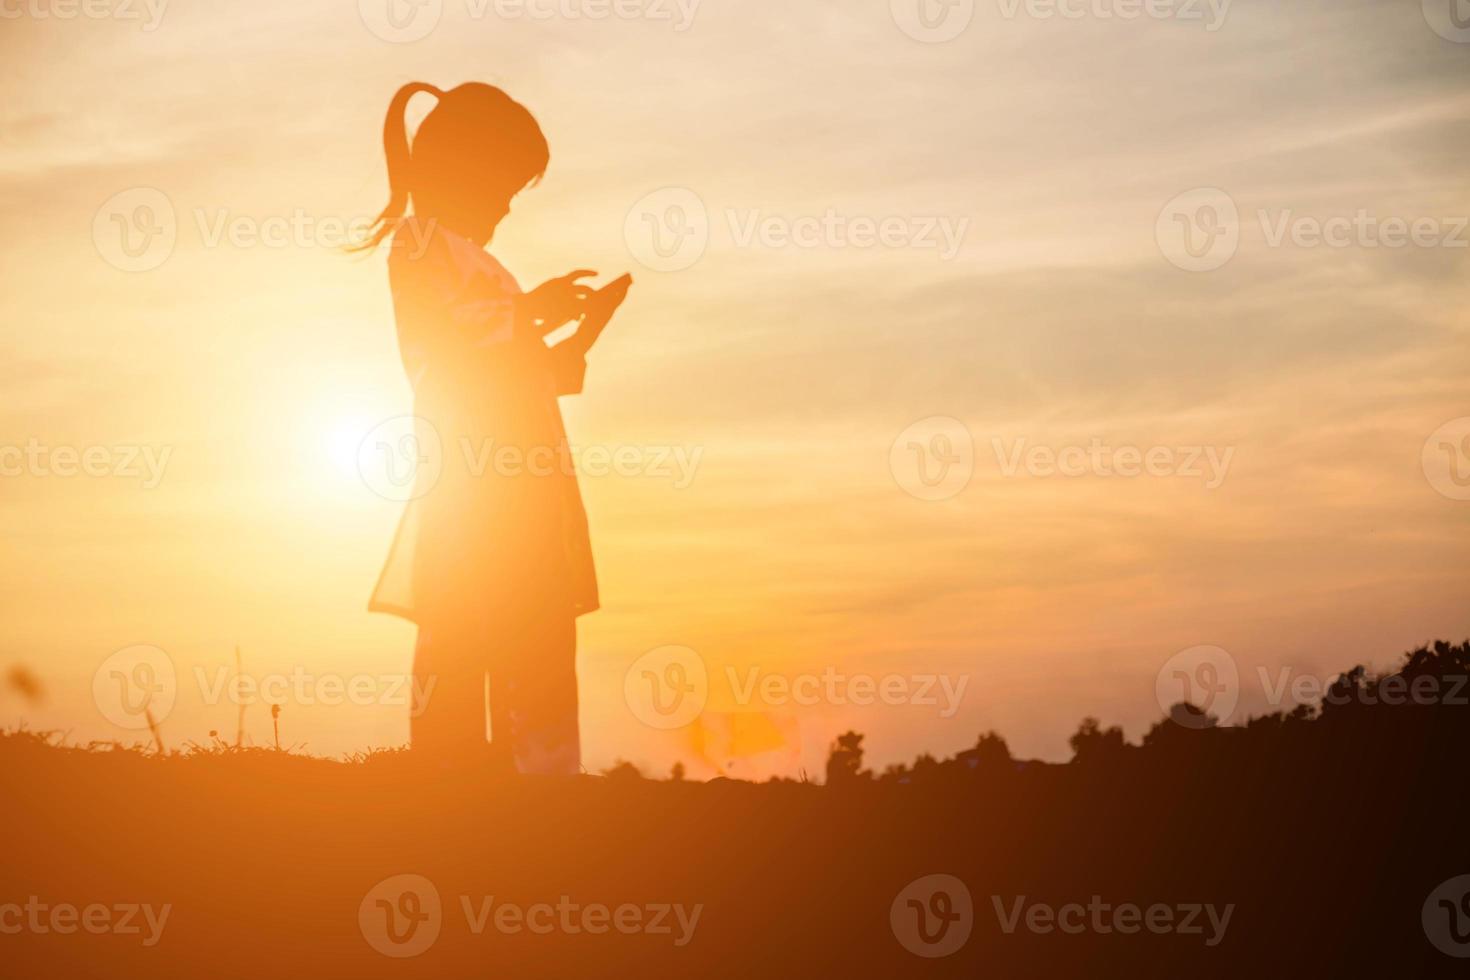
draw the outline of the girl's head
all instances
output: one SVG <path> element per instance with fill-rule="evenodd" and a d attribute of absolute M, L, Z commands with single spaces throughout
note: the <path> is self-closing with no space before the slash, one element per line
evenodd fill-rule
<path fill-rule="evenodd" d="M 377 218 L 366 248 L 372 248 L 388 237 L 407 212 L 411 201 L 414 215 L 436 221 L 479 243 L 488 241 L 500 220 L 508 213 L 512 196 L 544 175 L 550 153 L 542 131 L 530 112 L 500 89 L 483 83 L 465 83 L 446 92 L 426 83 L 414 82 L 401 87 L 391 102 L 383 128 L 391 199 Z M 420 92 L 433 95 L 439 102 L 419 126 L 410 151 L 404 118 L 409 100 Z"/>

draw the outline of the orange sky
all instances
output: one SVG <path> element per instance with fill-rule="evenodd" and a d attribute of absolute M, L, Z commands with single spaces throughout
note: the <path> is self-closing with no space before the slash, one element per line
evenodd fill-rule
<path fill-rule="evenodd" d="M 526 284 L 581 266 L 638 278 L 630 299 L 592 357 L 586 393 L 563 403 L 573 444 L 596 451 L 636 446 L 637 472 L 583 477 L 605 607 L 580 623 L 584 750 L 591 768 L 623 756 L 657 769 L 690 755 L 691 732 L 646 726 L 624 700 L 625 674 L 645 652 L 671 644 L 695 650 L 711 674 L 709 725 L 728 727 L 732 676 L 942 678 L 964 693 L 949 716 L 931 704 L 755 703 L 793 750 L 756 768 L 816 771 L 841 725 L 867 731 L 872 762 L 955 751 L 995 727 L 1018 755 L 1066 758 L 1066 738 L 1089 713 L 1139 733 L 1160 714 L 1154 681 L 1172 654 L 1201 643 L 1223 646 L 1240 666 L 1242 712 L 1262 705 L 1261 671 L 1312 675 L 1470 631 L 1465 548 L 1470 505 L 1421 455 L 1435 431 L 1470 414 L 1466 303 L 1470 46 L 1439 36 L 1417 4 L 1235 2 L 1207 20 L 1032 17 L 1029 5 L 978 4 L 969 27 L 942 44 L 909 36 L 885 3 L 634 3 L 646 16 L 595 19 L 574 2 L 546 20 L 450 0 L 421 40 L 389 42 L 374 0 L 321 6 L 268 2 L 134 5 L 142 19 L 37 17 L 56 4 L 11 5 L 0 34 L 0 218 L 4 458 L 40 447 L 1 478 L 0 667 L 27 664 L 47 688 L 39 707 L 0 692 L 0 723 L 67 729 L 75 739 L 130 737 L 93 704 L 93 674 L 113 651 L 144 643 L 167 651 L 181 681 L 163 733 L 176 743 L 234 729 L 235 707 L 203 694 L 241 646 L 251 676 L 384 677 L 407 670 L 413 628 L 364 608 L 401 506 L 375 494 L 358 473 L 355 445 L 380 421 L 408 412 L 381 258 L 343 258 L 336 226 L 374 213 L 386 195 L 378 129 L 389 96 L 405 80 L 499 83 L 537 113 L 553 149 L 546 181 L 519 199 L 492 250 Z M 407 739 L 401 707 L 284 705 L 282 739 L 333 754 Z M 928 445 L 949 417 L 974 446 L 967 485 L 942 501 L 913 494 L 904 431 Z M 1217 188 L 1237 211 L 1224 264 L 1181 251 L 1169 202 L 1195 188 Z M 1081 453 L 1095 444 L 1172 453 L 1156 475 L 1049 474 L 1030 448 Z M 172 210 L 173 248 L 126 257 L 113 219 L 157 198 Z M 707 244 L 663 260 L 639 232 L 645 210 L 670 229 L 682 213 Z M 35 461 L 61 447 L 96 450 L 92 476 Z M 1342 246 L 1313 242 L 1311 225 L 1360 214 Z M 1386 248 L 1391 219 L 1421 223 L 1421 241 Z M 653 472 L 664 449 L 698 463 L 682 476 Z M 269 740 L 267 711 L 248 710 L 250 737 Z M 1202 474 L 1174 473 L 1197 446 Z"/>

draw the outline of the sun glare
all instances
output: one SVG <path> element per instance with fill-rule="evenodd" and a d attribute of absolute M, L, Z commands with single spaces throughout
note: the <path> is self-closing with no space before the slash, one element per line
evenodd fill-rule
<path fill-rule="evenodd" d="M 364 414 L 345 414 L 329 419 L 322 429 L 321 437 L 326 459 L 333 474 L 338 477 L 356 480 L 358 476 L 358 456 L 361 445 L 374 426 L 373 420 Z"/>

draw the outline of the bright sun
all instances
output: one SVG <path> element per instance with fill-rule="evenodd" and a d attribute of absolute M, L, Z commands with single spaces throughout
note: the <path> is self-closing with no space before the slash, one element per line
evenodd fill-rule
<path fill-rule="evenodd" d="M 353 413 L 340 415 L 329 420 L 322 430 L 322 440 L 327 460 L 336 475 L 354 480 L 358 479 L 358 457 L 363 441 L 373 429 L 376 423 L 371 416 Z"/>

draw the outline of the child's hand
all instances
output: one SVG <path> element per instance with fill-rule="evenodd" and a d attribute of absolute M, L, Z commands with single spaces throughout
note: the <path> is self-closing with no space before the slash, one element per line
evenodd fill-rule
<path fill-rule="evenodd" d="M 632 283 L 631 275 L 625 274 L 614 281 L 590 294 L 586 307 L 588 315 L 609 318 L 623 302 Z"/>
<path fill-rule="evenodd" d="M 584 354 L 589 350 L 625 298 L 632 281 L 631 275 L 625 274 L 602 288 L 593 292 L 586 302 L 586 314 L 571 342 Z"/>
<path fill-rule="evenodd" d="M 526 320 L 536 323 L 541 333 L 548 332 L 584 315 L 591 288 L 576 281 L 597 274 L 592 270 L 576 270 L 564 276 L 549 280 L 525 294 L 522 302 Z"/>

